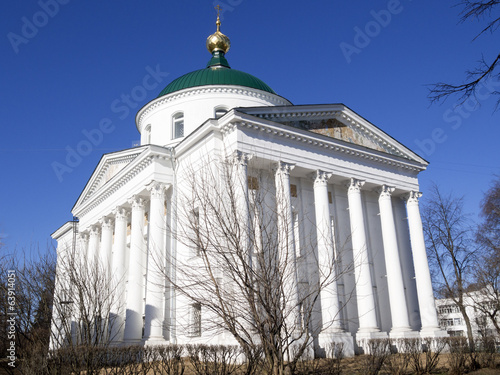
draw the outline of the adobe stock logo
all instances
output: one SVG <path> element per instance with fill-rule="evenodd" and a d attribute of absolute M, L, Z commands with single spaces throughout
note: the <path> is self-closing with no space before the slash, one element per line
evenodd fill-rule
<path fill-rule="evenodd" d="M 353 28 L 355 33 L 352 44 L 344 42 L 340 43 L 339 46 L 348 64 L 352 62 L 352 55 L 361 53 L 364 48 L 368 47 L 372 40 L 378 36 L 384 28 L 385 28 L 391 23 L 393 16 L 401 13 L 404 9 L 404 8 L 400 0 L 389 0 L 387 3 L 386 9 L 382 9 L 378 11 L 371 10 L 370 13 L 372 20 L 368 21 L 363 28 L 357 26 Z"/>
<path fill-rule="evenodd" d="M 60 12 L 60 5 L 64 5 L 68 4 L 70 0 L 41 0 L 37 2 L 41 9 L 33 14 L 30 18 L 25 16 L 21 18 L 22 24 L 20 32 L 21 35 L 13 32 L 8 32 L 7 37 L 15 53 L 19 54 L 19 46 L 23 44 L 28 44 L 31 39 L 38 35 L 39 30 L 44 27 L 49 23 L 50 19 L 55 17 Z"/>
<path fill-rule="evenodd" d="M 221 7 L 220 18 L 222 20 L 224 20 L 224 13 L 227 11 L 231 12 L 234 11 L 235 7 L 239 6 L 243 1 L 244 0 L 227 0 L 227 3 L 222 2 L 219 0 L 214 0 L 213 3 L 214 7 L 219 6 Z"/>

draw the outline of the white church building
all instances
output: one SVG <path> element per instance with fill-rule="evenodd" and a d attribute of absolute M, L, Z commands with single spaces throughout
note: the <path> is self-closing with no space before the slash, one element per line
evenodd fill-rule
<path fill-rule="evenodd" d="M 68 277 L 67 259 L 79 259 L 84 264 L 99 263 L 100 274 L 108 275 L 113 286 L 109 313 L 116 318 L 107 335 L 115 344 L 229 343 L 232 337 L 200 298 L 200 293 L 186 293 L 181 285 L 196 284 L 196 280 L 186 280 L 188 264 L 196 269 L 200 278 L 208 272 L 206 261 L 190 243 L 202 240 L 191 230 L 207 221 L 212 226 L 214 221 L 195 206 L 204 204 L 199 195 L 212 188 L 203 176 L 216 174 L 217 163 L 234 165 L 234 198 L 223 190 L 218 198 L 223 211 L 236 201 L 237 219 L 245 221 L 244 229 L 254 226 L 266 209 L 275 211 L 276 222 L 270 224 L 279 243 L 274 249 L 278 258 L 285 256 L 292 276 L 285 282 L 291 310 L 303 308 L 300 296 L 303 290 L 313 290 L 320 285 L 309 324 L 314 348 L 318 353 L 333 341 L 343 341 L 348 354 L 353 354 L 368 338 L 434 337 L 443 335 L 438 321 L 427 259 L 419 207 L 418 174 L 429 165 L 425 160 L 343 104 L 294 105 L 255 76 L 231 68 L 225 56 L 230 46 L 229 39 L 221 33 L 219 19 L 216 32 L 207 39 L 207 46 L 212 56 L 206 67 L 175 79 L 136 114 L 136 126 L 141 136 L 140 146 L 103 155 L 72 210 L 75 221 L 66 223 L 51 235 L 57 242 L 58 261 L 52 344 L 55 348 L 64 342 L 62 310 L 71 311 L 72 335 L 76 336 L 82 314 L 76 307 L 78 296 Z M 261 250 L 252 235 L 239 233 L 250 259 Z M 268 192 L 264 211 L 250 208 L 250 203 L 258 190 Z M 193 192 L 194 181 L 207 183 L 206 190 Z M 211 240 L 222 244 L 221 232 L 215 231 Z"/>

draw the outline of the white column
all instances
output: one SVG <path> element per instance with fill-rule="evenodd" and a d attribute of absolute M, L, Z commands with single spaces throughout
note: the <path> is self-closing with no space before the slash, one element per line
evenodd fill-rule
<path fill-rule="evenodd" d="M 320 293 L 322 326 L 322 330 L 318 338 L 320 347 L 324 350 L 327 356 L 331 354 L 328 350 L 329 345 L 334 342 L 344 342 L 344 354 L 351 357 L 354 353 L 352 336 L 343 330 L 340 320 L 341 315 L 338 296 L 337 277 L 337 258 L 338 254 L 335 254 L 334 240 L 332 230 L 328 196 L 328 181 L 332 174 L 319 170 L 315 172 L 314 191 L 314 196 L 317 238 L 318 262 L 321 289 Z"/>
<path fill-rule="evenodd" d="M 119 343 L 123 340 L 125 316 L 125 300 L 124 296 L 125 292 L 126 278 L 126 251 L 128 211 L 125 208 L 119 207 L 112 212 L 115 216 L 115 234 L 112 249 L 112 275 L 113 286 L 116 291 L 114 298 L 110 319 L 110 340 L 115 343 Z"/>
<path fill-rule="evenodd" d="M 242 274 L 246 274 L 252 278 L 253 258 L 253 249 L 251 248 L 250 227 L 250 217 L 248 187 L 248 163 L 251 159 L 254 156 L 240 151 L 235 151 L 232 157 L 233 170 L 232 171 L 232 182 L 234 189 L 234 198 L 236 206 L 236 213 L 240 228 L 239 237 L 240 248 L 246 260 L 246 264 L 243 262 L 234 266 L 239 268 Z M 249 333 L 252 329 L 253 319 L 247 305 L 243 304 L 242 306 L 236 306 L 239 310 L 237 314 L 241 314 L 242 318 L 240 322 Z M 245 302 L 246 296 L 242 295 L 241 290 L 236 297 Z M 224 280 L 223 283 L 231 283 L 235 281 Z M 229 332 L 226 332 L 227 337 L 232 336 Z"/>
<path fill-rule="evenodd" d="M 249 211 L 248 190 L 248 175 L 247 170 L 249 161 L 252 157 L 252 155 L 238 151 L 236 151 L 233 156 L 233 161 L 235 169 L 233 172 L 233 184 L 235 188 L 235 200 L 237 205 L 238 215 L 243 229 L 247 229 L 241 232 L 241 245 L 249 254 L 249 260 L 251 265 L 251 256 L 249 246 L 249 219 L 250 215 Z"/>
<path fill-rule="evenodd" d="M 378 332 L 379 330 L 377 323 L 370 266 L 369 261 L 366 235 L 361 195 L 361 188 L 364 184 L 364 181 L 359 180 L 352 178 L 349 185 L 348 192 L 348 199 L 352 241 L 356 289 L 357 305 L 359 321 L 359 326 L 357 338 L 361 335 L 367 333 Z"/>
<path fill-rule="evenodd" d="M 419 208 L 418 200 L 421 196 L 421 192 L 412 191 L 406 196 L 407 206 L 408 221 L 415 273 L 418 299 L 422 325 L 421 334 L 423 337 L 428 336 L 441 336 L 444 332 L 440 332 L 436 309 L 427 257 L 422 223 Z"/>
<path fill-rule="evenodd" d="M 102 230 L 100 250 L 99 257 L 102 270 L 105 274 L 105 281 L 111 283 L 111 258 L 112 254 L 113 232 L 113 221 L 110 217 L 105 217 L 100 220 Z"/>
<path fill-rule="evenodd" d="M 317 238 L 318 260 L 320 279 L 320 284 L 323 286 L 320 292 L 323 329 L 324 332 L 342 332 L 340 319 L 336 269 L 336 256 L 334 253 L 334 242 L 330 220 L 327 182 L 332 174 L 317 170 L 314 185 L 314 195 Z"/>
<path fill-rule="evenodd" d="M 379 204 L 381 224 L 384 249 L 384 255 L 386 268 L 390 307 L 392 322 L 391 337 L 403 337 L 405 332 L 411 331 L 408 314 L 402 273 L 393 212 L 391 194 L 396 188 L 385 185 L 378 189 L 379 195 Z"/>
<path fill-rule="evenodd" d="M 138 343 L 142 340 L 144 284 L 143 282 L 144 268 L 143 262 L 144 242 L 143 234 L 144 228 L 144 221 L 145 203 L 143 197 L 135 196 L 128 202 L 132 205 L 131 224 L 131 240 L 129 262 L 129 274 L 127 286 L 126 313 L 126 318 L 124 334 L 124 341 L 129 344 Z"/>
<path fill-rule="evenodd" d="M 289 331 L 300 331 L 300 312 L 297 277 L 297 267 L 295 246 L 291 199 L 290 182 L 290 173 L 294 166 L 293 164 L 285 163 L 280 161 L 276 170 L 275 175 L 278 229 L 279 263 L 278 267 L 282 277 L 284 293 L 286 300 L 286 307 L 285 316 Z"/>
<path fill-rule="evenodd" d="M 95 267 L 98 263 L 99 258 L 98 257 L 99 252 L 100 236 L 100 225 L 93 225 L 90 229 L 89 241 L 88 246 L 87 256 L 87 260 L 89 267 Z"/>
<path fill-rule="evenodd" d="M 165 205 L 165 191 L 166 185 L 154 181 L 146 187 L 150 193 L 149 238 L 147 284 L 145 318 L 145 330 L 144 339 L 147 345 L 154 345 L 165 341 L 163 336 L 165 275 L 165 246 L 166 228 Z"/>

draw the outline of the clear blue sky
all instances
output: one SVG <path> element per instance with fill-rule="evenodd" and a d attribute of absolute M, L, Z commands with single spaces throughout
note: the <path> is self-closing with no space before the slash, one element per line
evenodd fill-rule
<path fill-rule="evenodd" d="M 0 232 L 9 249 L 28 247 L 32 244 L 46 246 L 52 232 L 72 217 L 70 211 L 103 153 L 129 148 L 139 137 L 134 120 L 136 111 L 153 98 L 172 80 L 187 72 L 204 67 L 210 57 L 205 48 L 205 38 L 215 30 L 215 13 L 212 0 L 150 1 L 59 0 L 54 7 L 55 0 L 6 1 L 0 16 L 0 74 L 2 138 L 0 149 Z M 429 105 L 426 85 L 440 81 L 461 82 L 465 69 L 474 67 L 481 54 L 489 61 L 498 53 L 498 33 L 471 41 L 485 23 L 479 22 L 459 23 L 458 0 L 324 1 L 302 1 L 224 0 L 219 2 L 224 9 L 222 31 L 231 38 L 232 47 L 227 56 L 232 67 L 256 75 L 295 104 L 343 103 L 428 160 L 432 164 L 420 176 L 421 190 L 425 194 L 433 180 L 445 191 L 465 196 L 467 211 L 477 214 L 480 201 L 495 173 L 500 175 L 500 112 L 493 112 L 496 101 L 484 88 L 480 108 L 468 105 L 456 109 L 456 98 L 449 99 L 442 105 Z M 71 169 L 58 177 L 54 170 L 54 163 L 66 164 L 68 149 L 76 149 L 86 138 L 83 132 L 98 129 L 103 119 L 111 122 L 112 131 L 104 134 L 80 160 L 73 159 Z M 157 71 L 156 80 L 142 81 L 152 71 Z"/>

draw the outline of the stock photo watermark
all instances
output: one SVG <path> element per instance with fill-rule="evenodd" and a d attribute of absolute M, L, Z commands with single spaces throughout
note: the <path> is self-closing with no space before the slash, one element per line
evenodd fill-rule
<path fill-rule="evenodd" d="M 15 270 L 8 270 L 7 275 L 7 303 L 8 307 L 7 316 L 7 354 L 8 366 L 15 367 L 17 358 L 16 353 L 16 322 L 17 318 L 16 303 L 16 295 L 15 291 L 16 285 L 16 275 Z"/>
<path fill-rule="evenodd" d="M 446 142 L 449 138 L 450 130 L 455 131 L 461 127 L 465 119 L 469 118 L 472 113 L 480 108 L 480 104 L 493 96 L 500 88 L 500 81 L 492 77 L 480 83 L 475 95 L 470 97 L 459 105 L 455 105 L 444 112 L 442 116 L 443 121 L 448 124 L 446 127 L 437 127 L 433 129 L 429 137 L 422 139 L 415 139 L 414 142 L 417 147 L 416 152 L 424 157 L 432 155 L 436 150 L 438 145 Z"/>
<path fill-rule="evenodd" d="M 51 163 L 52 168 L 60 183 L 62 181 L 65 174 L 70 173 L 81 164 L 84 158 L 92 153 L 92 151 L 104 141 L 105 135 L 113 132 L 117 128 L 110 117 L 104 117 L 99 122 L 98 126 L 90 130 L 82 130 L 83 139 L 74 146 L 65 146 L 66 154 L 64 162 L 56 161 Z M 129 116 L 132 110 L 137 108 L 140 102 L 146 99 L 149 91 L 157 89 L 159 85 L 170 74 L 161 70 L 158 63 L 155 68 L 148 66 L 145 69 L 147 73 L 143 78 L 141 84 L 132 88 L 129 93 L 120 95 L 120 97 L 112 101 L 110 105 L 110 111 L 118 116 L 119 120 L 123 120 Z"/>
<path fill-rule="evenodd" d="M 20 50 L 20 46 L 28 44 L 31 40 L 37 36 L 41 28 L 46 26 L 52 18 L 56 17 L 59 13 L 61 6 L 68 4 L 71 0 L 41 0 L 37 3 L 40 9 L 34 13 L 29 17 L 23 16 L 21 19 L 21 24 L 20 31 L 16 33 L 14 32 L 8 32 L 7 37 L 15 53 L 18 54 Z"/>
<path fill-rule="evenodd" d="M 214 7 L 219 7 L 220 11 L 220 19 L 224 21 L 224 13 L 227 11 L 231 12 L 234 11 L 235 7 L 239 6 L 243 1 L 244 0 L 225 0 L 228 2 L 226 3 L 221 1 L 215 0 L 213 2 Z"/>
<path fill-rule="evenodd" d="M 353 54 L 360 54 L 364 49 L 370 45 L 371 41 L 379 35 L 382 31 L 385 28 L 390 24 L 394 16 L 400 14 L 404 9 L 404 7 L 400 0 L 389 0 L 386 5 L 385 9 L 375 10 L 370 11 L 371 20 L 366 23 L 363 28 L 358 26 L 354 27 L 354 35 L 352 44 L 345 42 L 341 42 L 339 46 L 347 63 L 351 63 Z M 410 2 L 413 0 L 406 0 Z"/>

